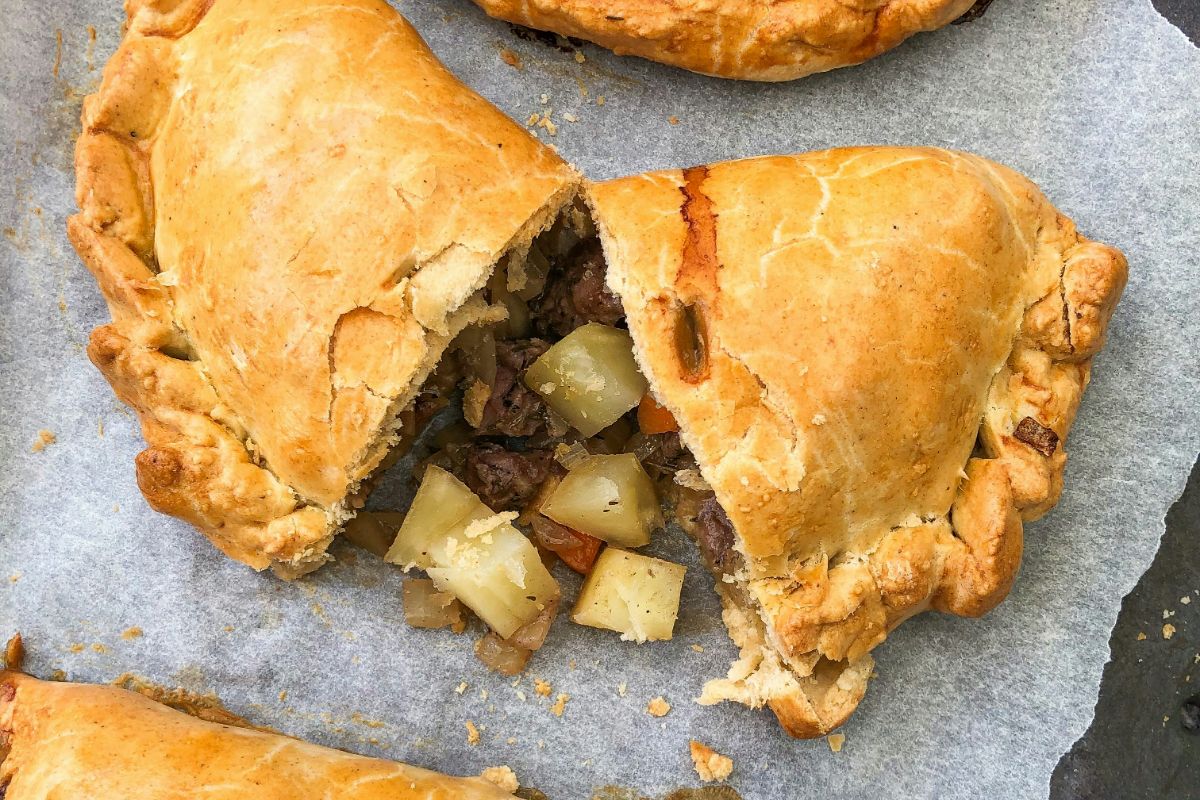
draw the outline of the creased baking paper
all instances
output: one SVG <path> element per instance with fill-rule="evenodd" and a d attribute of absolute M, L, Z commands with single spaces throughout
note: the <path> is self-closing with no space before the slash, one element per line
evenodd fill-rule
<path fill-rule="evenodd" d="M 696 782 L 686 748 L 692 737 L 735 759 L 731 783 L 744 797 L 1045 797 L 1052 766 L 1089 723 L 1118 605 L 1154 555 L 1165 510 L 1179 494 L 1200 442 L 1200 281 L 1196 243 L 1200 201 L 1200 53 L 1143 0 L 1003 1 L 978 22 L 925 35 L 866 65 L 783 85 L 740 84 L 695 76 L 586 46 L 570 53 L 519 38 L 463 0 L 405 2 L 400 6 L 452 70 L 518 120 L 550 117 L 536 132 L 594 178 L 750 155 L 862 143 L 929 144 L 972 150 L 1032 176 L 1087 235 L 1122 247 L 1131 262 L 1131 280 L 1070 440 L 1065 494 L 1053 514 L 1028 527 L 1023 571 L 1009 600 L 981 622 L 928 615 L 903 625 L 877 652 L 878 674 L 835 755 L 824 741 L 792 742 L 768 716 L 735 706 L 703 708 L 692 703 L 705 679 L 723 673 L 732 656 L 709 580 L 679 535 L 664 535 L 651 550 L 689 564 L 682 615 L 673 642 L 639 647 L 562 620 L 520 681 L 489 674 L 473 659 L 470 636 L 409 630 L 402 622 L 399 572 L 342 544 L 337 563 L 298 583 L 284 583 L 226 560 L 186 525 L 150 512 L 135 487 L 132 458 L 142 448 L 136 424 L 83 355 L 87 333 L 108 317 L 98 292 L 65 241 L 63 221 L 74 205 L 70 160 L 80 101 L 118 40 L 121 17 L 117 2 L 0 1 L 0 281 L 0 460 L 0 634 L 25 633 L 33 672 L 101 682 L 132 670 L 160 683 L 217 692 L 232 709 L 269 726 L 326 744 L 463 774 L 501 763 L 554 798 L 587 797 L 601 785 L 635 787 L 650 796 Z M 401 507 L 409 488 L 401 465 L 373 498 L 378 507 Z M 673 706 L 661 719 L 644 710 L 660 694 Z M 553 687 L 547 698 L 534 691 L 535 676 Z M 478 745 L 468 744 L 468 720 L 481 732 Z M 42 429 L 57 440 L 32 451 Z M 564 695 L 561 717 L 549 710 Z"/>

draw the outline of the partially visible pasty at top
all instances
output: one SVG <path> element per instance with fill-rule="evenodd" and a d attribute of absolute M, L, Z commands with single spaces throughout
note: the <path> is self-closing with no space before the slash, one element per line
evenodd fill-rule
<path fill-rule="evenodd" d="M 634 55 L 708 75 L 762 81 L 789 80 L 865 61 L 891 49 L 915 33 L 941 28 L 970 10 L 977 0 L 613 0 L 475 0 L 489 15 L 519 24 L 592 41 L 622 55 Z M 978 0 L 984 8 L 990 0 Z"/>

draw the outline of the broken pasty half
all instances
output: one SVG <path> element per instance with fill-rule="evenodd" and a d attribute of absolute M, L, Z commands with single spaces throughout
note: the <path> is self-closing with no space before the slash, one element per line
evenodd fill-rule
<path fill-rule="evenodd" d="M 130 0 L 125 38 L 105 69 L 101 87 L 85 101 L 76 153 L 78 214 L 69 219 L 69 237 L 106 297 L 113 321 L 93 331 L 87 352 L 123 400 L 137 410 L 148 447 L 137 458 L 137 481 L 152 507 L 194 523 L 228 556 L 293 577 L 321 564 L 332 535 L 360 502 L 367 480 L 402 436 L 446 400 L 436 381 L 426 380 L 449 341 L 469 322 L 498 317 L 477 295 L 499 257 L 528 243 L 576 192 L 578 177 L 559 157 L 444 70 L 406 20 L 380 0 L 319 3 L 300 0 Z"/>
<path fill-rule="evenodd" d="M 977 617 L 995 606 L 1010 590 L 1022 555 L 1022 523 L 1041 517 L 1059 499 L 1066 456 L 1063 445 L 1126 278 L 1126 261 L 1116 249 L 1086 239 L 1027 179 L 983 158 L 943 150 L 878 147 L 756 159 L 640 175 L 592 186 L 588 196 L 606 256 L 608 285 L 622 301 L 637 358 L 655 398 L 671 412 L 710 492 L 693 492 L 676 505 L 676 517 L 694 535 L 716 576 L 727 626 L 742 655 L 726 678 L 708 683 L 701 701 L 768 705 L 793 736 L 820 736 L 845 720 L 863 696 L 873 664 L 870 653 L 898 623 L 926 609 Z"/>
<path fill-rule="evenodd" d="M 612 0 L 602 3 L 591 0 L 475 0 L 489 15 L 525 26 L 589 40 L 622 55 L 634 55 L 708 75 L 762 81 L 782 81 L 860 63 L 893 48 L 915 33 L 938 29 L 976 9 L 979 14 L 992 0 L 723 0 Z"/>
<path fill-rule="evenodd" d="M 239 721 L 231 715 L 194 711 L 211 719 L 202 719 L 119 687 L 42 681 L 17 672 L 0 670 L 0 797 L 10 800 L 113 798 L 128 800 L 205 797 L 214 800 L 460 800 L 502 800 L 513 795 L 485 779 L 452 777 L 404 764 L 365 757 L 310 744 L 281 735 L 211 720 Z M 512 771 L 502 770 L 513 783 Z"/>

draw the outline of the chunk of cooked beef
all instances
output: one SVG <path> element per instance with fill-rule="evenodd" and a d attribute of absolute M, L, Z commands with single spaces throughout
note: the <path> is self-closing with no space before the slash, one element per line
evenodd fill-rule
<path fill-rule="evenodd" d="M 464 463 L 464 483 L 495 511 L 517 511 L 522 509 L 536 493 L 543 482 L 561 470 L 550 450 L 532 450 L 517 452 L 489 442 L 480 442 L 470 445 Z"/>
<path fill-rule="evenodd" d="M 598 239 L 591 239 L 580 243 L 565 256 L 564 261 L 551 272 L 544 290 L 530 307 L 535 330 L 542 336 L 564 337 L 575 329 L 591 321 L 613 326 L 624 319 L 625 314 L 620 301 L 608 288 L 606 282 L 606 265 Z"/>
<path fill-rule="evenodd" d="M 728 517 L 714 496 L 702 502 L 696 517 L 695 535 L 702 553 L 712 569 L 723 575 L 730 572 L 736 562 L 737 552 L 733 550 L 734 538 L 734 529 Z"/>
<path fill-rule="evenodd" d="M 491 393 L 484 406 L 479 432 L 485 434 L 512 436 L 532 436 L 545 426 L 547 409 L 541 397 L 523 383 L 523 377 L 527 368 L 550 347 L 543 339 L 500 340 L 496 341 L 496 374 Z"/>

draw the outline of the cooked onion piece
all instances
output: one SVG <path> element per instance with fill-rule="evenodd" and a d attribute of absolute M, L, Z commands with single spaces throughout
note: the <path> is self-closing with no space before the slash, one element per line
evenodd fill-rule
<path fill-rule="evenodd" d="M 525 383 L 544 398 L 549 406 L 585 436 L 592 436 L 612 424 L 639 403 L 647 388 L 647 382 L 638 369 L 632 353 L 632 339 L 627 332 L 596 323 L 589 323 L 573 331 L 543 354 L 526 372 Z"/>
<path fill-rule="evenodd" d="M 354 544 L 382 558 L 386 555 L 404 518 L 403 514 L 395 512 L 360 512 L 347 522 L 342 531 L 343 536 Z"/>
<path fill-rule="evenodd" d="M 681 589 L 685 570 L 683 566 L 608 546 L 600 555 L 584 584 L 571 616 L 575 623 L 621 632 L 621 639 L 639 642 L 671 639 L 678 612 Z"/>
<path fill-rule="evenodd" d="M 637 547 L 648 544 L 652 530 L 663 525 L 660 505 L 651 480 L 633 453 L 623 453 L 614 455 L 593 455 L 577 460 L 540 509 L 541 513 L 559 523 L 611 543 L 625 547 Z"/>
<path fill-rule="evenodd" d="M 431 629 L 450 627 L 457 633 L 465 629 L 465 623 L 463 607 L 453 595 L 439 591 L 431 580 L 425 579 L 411 578 L 404 581 L 402 590 L 403 610 L 406 622 L 412 627 Z"/>
<path fill-rule="evenodd" d="M 489 632 L 477 642 L 474 649 L 477 657 L 487 668 L 507 676 L 517 675 L 524 669 L 531 655 L 532 651 L 514 644 L 500 637 L 494 632 Z"/>
<path fill-rule="evenodd" d="M 438 589 L 453 594 L 502 637 L 507 637 L 536 618 L 559 597 L 559 587 L 543 564 L 534 545 L 509 522 L 515 514 L 494 514 L 465 486 L 446 471 L 431 464 L 386 560 L 406 567 L 424 567 Z"/>

